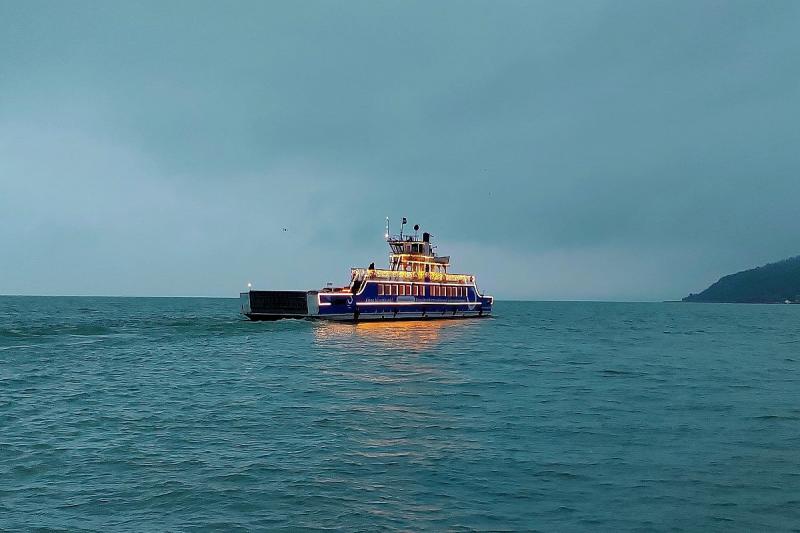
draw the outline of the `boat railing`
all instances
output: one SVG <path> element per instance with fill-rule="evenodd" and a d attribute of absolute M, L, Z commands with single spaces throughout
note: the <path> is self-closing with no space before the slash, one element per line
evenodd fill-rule
<path fill-rule="evenodd" d="M 474 277 L 469 275 L 461 274 L 454 274 L 438 272 L 412 271 L 401 271 L 382 269 L 352 268 L 352 275 L 353 279 L 365 280 L 368 279 L 377 279 L 391 281 L 426 282 L 451 283 L 456 283 L 465 284 L 474 282 Z"/>
<path fill-rule="evenodd" d="M 390 261 L 396 261 L 409 263 L 435 264 L 440 265 L 449 265 L 450 260 L 450 256 L 439 256 L 416 253 L 390 253 Z"/>

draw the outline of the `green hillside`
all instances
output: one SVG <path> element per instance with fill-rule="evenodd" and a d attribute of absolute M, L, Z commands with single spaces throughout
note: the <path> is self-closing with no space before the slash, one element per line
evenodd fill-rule
<path fill-rule="evenodd" d="M 795 303 L 800 303 L 800 255 L 785 260 L 725 276 L 702 292 L 698 294 L 691 294 L 682 300 L 688 302 L 756 303 L 784 303 L 788 301 Z"/>

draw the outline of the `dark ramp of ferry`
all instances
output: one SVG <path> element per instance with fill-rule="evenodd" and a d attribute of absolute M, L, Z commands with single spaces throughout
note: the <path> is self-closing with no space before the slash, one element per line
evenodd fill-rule
<path fill-rule="evenodd" d="M 276 320 L 284 318 L 304 318 L 308 317 L 307 291 L 260 291 L 252 290 L 240 294 L 242 312 L 252 320 Z"/>

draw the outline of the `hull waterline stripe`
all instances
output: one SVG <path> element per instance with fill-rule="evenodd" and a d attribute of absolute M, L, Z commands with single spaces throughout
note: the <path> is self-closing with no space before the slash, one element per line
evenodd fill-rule
<path fill-rule="evenodd" d="M 461 302 L 446 302 L 426 301 L 404 302 L 399 302 L 387 301 L 385 302 L 356 302 L 356 306 L 383 306 L 387 307 L 402 306 L 429 305 L 448 305 L 471 306 L 479 306 L 484 304 L 481 302 L 469 302 L 465 301 Z"/>

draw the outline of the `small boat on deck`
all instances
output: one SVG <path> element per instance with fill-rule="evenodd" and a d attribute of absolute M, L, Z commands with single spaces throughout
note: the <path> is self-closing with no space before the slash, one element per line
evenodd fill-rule
<path fill-rule="evenodd" d="M 482 294 L 478 289 L 474 275 L 449 273 L 450 257 L 436 255 L 430 233 L 424 232 L 418 237 L 419 225 L 414 226 L 414 236 L 402 234 L 407 219 L 403 218 L 399 235 L 390 235 L 388 217 L 385 238 L 390 248 L 389 269 L 376 269 L 373 264 L 366 268 L 352 268 L 350 284 L 339 288 L 304 291 L 249 290 L 240 294 L 241 312 L 251 320 L 275 320 L 285 318 L 321 319 L 352 322 L 373 321 L 452 319 L 491 316 L 493 297 Z"/>

